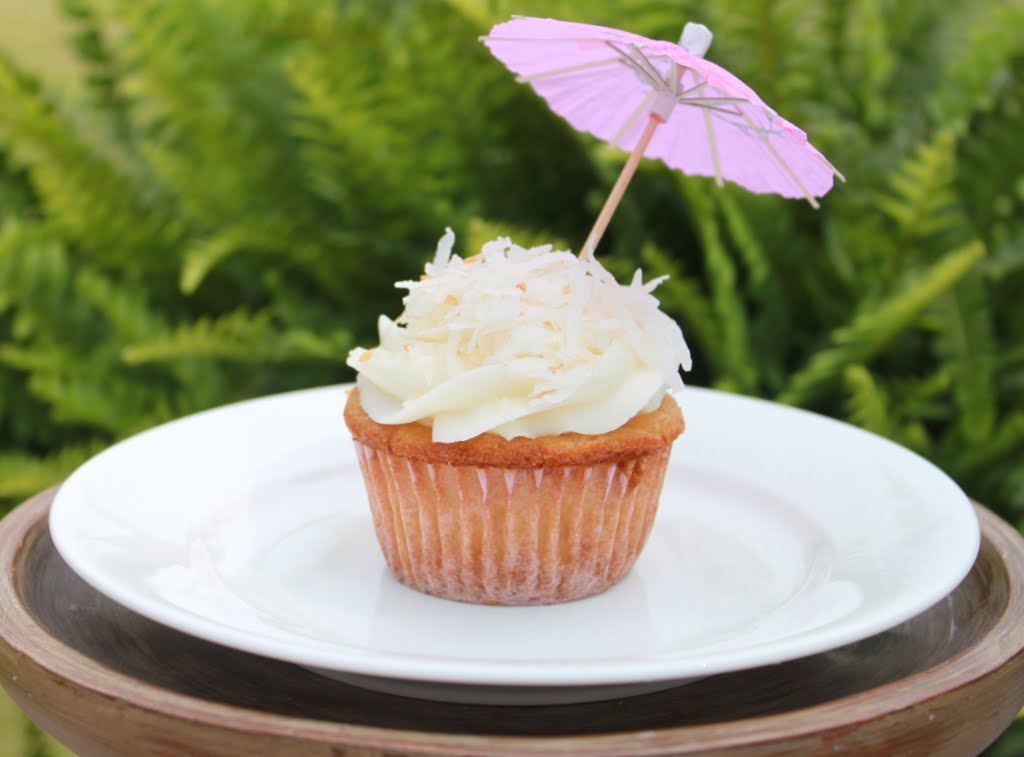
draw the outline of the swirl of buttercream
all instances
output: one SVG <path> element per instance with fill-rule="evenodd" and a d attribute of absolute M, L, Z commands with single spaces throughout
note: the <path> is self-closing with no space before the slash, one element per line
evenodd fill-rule
<path fill-rule="evenodd" d="M 457 442 L 489 431 L 505 438 L 549 436 L 567 432 L 599 434 L 616 429 L 638 413 L 656 409 L 666 392 L 682 389 L 679 367 L 690 370 L 691 356 L 678 325 L 660 310 L 652 291 L 665 277 L 644 284 L 638 269 L 629 285 L 622 285 L 593 258 L 582 260 L 567 251 L 553 251 L 550 245 L 525 249 L 503 237 L 483 245 L 481 253 L 465 260 L 451 253 L 455 236 L 449 228 L 439 242 L 435 258 L 418 281 L 397 282 L 396 287 L 409 289 L 403 314 L 393 321 L 382 315 L 378 323 L 380 345 L 374 349 L 352 349 L 347 362 L 357 370 L 361 404 L 371 419 L 383 424 L 430 422 L 434 442 Z"/>

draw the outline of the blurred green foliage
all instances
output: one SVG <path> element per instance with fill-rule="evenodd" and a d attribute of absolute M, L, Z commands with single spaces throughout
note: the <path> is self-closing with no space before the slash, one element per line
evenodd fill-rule
<path fill-rule="evenodd" d="M 894 1 L 734 0 L 728 3 L 652 0 L 364 0 L 62 0 L 83 74 L 76 96 L 41 84 L 8 59 L 0 61 L 0 500 L 9 504 L 46 486 L 118 438 L 180 415 L 241 398 L 349 379 L 346 350 L 374 339 L 375 316 L 401 309 L 392 281 L 416 275 L 447 224 L 455 228 L 464 253 L 500 233 L 579 246 L 625 156 L 569 128 L 488 54 L 476 37 L 514 12 L 609 24 L 673 40 L 686 19 L 702 20 L 717 33 L 710 57 L 748 81 L 779 112 L 802 127 L 849 180 L 824 198 L 821 209 L 680 175 L 648 160 L 625 198 L 601 250 L 608 267 L 622 274 L 641 264 L 649 275 L 672 274 L 657 293 L 696 349 L 692 382 L 776 399 L 843 418 L 922 452 L 956 478 L 970 494 L 1020 524 L 1024 511 L 1024 221 L 1024 2 L 1001 0 Z"/>
<path fill-rule="evenodd" d="M 352 344 L 371 339 L 375 314 L 399 309 L 391 282 L 414 274 L 448 223 L 472 242 L 512 228 L 532 237 L 580 240 L 622 156 L 567 128 L 487 54 L 475 37 L 514 8 L 504 2 L 283 2 L 63 0 L 86 75 L 85 96 L 70 98 L 42 88 L 10 61 L 0 61 L 0 427 L 0 496 L 17 499 L 51 482 L 112 440 L 179 415 L 246 396 L 346 379 L 343 356 Z M 1024 508 L 1022 306 L 1024 181 L 1014 143 L 1024 123 L 1024 7 L 1003 2 L 830 4 L 739 2 L 702 15 L 717 33 L 715 58 L 752 82 L 776 108 L 801 125 L 851 180 L 827 197 L 822 211 L 677 175 L 652 162 L 629 193 L 604 250 L 611 267 L 637 264 L 674 275 L 660 294 L 697 347 L 697 382 L 807 406 L 849 419 L 928 455 L 1005 515 Z M 694 3 L 587 3 L 586 18 L 670 39 Z M 581 18 L 582 2 L 563 2 L 557 15 Z"/>
<path fill-rule="evenodd" d="M 777 399 L 845 418 L 923 453 L 956 477 L 970 493 L 1015 520 L 1024 512 L 1024 181 L 1017 141 L 1024 125 L 1024 2 L 972 0 L 926 3 L 737 0 L 728 4 L 607 1 L 408 0 L 394 3 L 260 0 L 63 0 L 85 80 L 75 96 L 41 85 L 10 60 L 0 60 L 0 492 L 9 503 L 58 479 L 110 441 L 180 415 L 243 397 L 349 379 L 343 359 L 351 345 L 372 340 L 375 316 L 401 309 L 392 281 L 416 275 L 446 224 L 455 227 L 465 252 L 500 232 L 579 245 L 624 156 L 569 128 L 489 55 L 476 37 L 513 11 L 608 23 L 660 38 L 675 38 L 683 20 L 697 15 L 717 32 L 712 57 L 752 83 L 776 109 L 798 124 L 850 179 L 825 198 L 822 209 L 683 176 L 649 160 L 630 190 L 602 250 L 609 267 L 623 273 L 634 265 L 673 276 L 658 293 L 696 347 L 694 382 Z"/>

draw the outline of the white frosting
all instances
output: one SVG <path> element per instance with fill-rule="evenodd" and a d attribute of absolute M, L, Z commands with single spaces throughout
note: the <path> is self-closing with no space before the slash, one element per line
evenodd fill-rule
<path fill-rule="evenodd" d="M 690 369 L 691 357 L 678 325 L 661 311 L 651 293 L 662 279 L 643 284 L 639 269 L 628 286 L 620 285 L 595 259 L 581 260 L 566 251 L 552 251 L 550 245 L 525 250 L 504 237 L 485 244 L 480 255 L 465 260 L 451 254 L 455 236 L 449 228 L 438 244 L 437 253 L 419 281 L 399 282 L 396 286 L 409 289 L 404 312 L 395 322 L 382 315 L 379 320 L 380 347 L 351 350 L 347 363 L 357 370 L 361 404 L 371 419 L 386 425 L 420 421 L 432 424 L 434 442 L 456 442 L 490 431 L 508 439 L 518 436 L 535 437 L 571 432 L 599 434 L 614 430 L 640 412 L 656 409 L 666 392 L 682 389 L 678 368 Z"/>

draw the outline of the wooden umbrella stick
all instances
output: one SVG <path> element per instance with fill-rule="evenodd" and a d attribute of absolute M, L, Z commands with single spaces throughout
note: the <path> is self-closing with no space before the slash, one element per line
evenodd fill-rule
<path fill-rule="evenodd" d="M 630 155 L 608 197 L 579 255 L 580 259 L 588 259 L 593 257 L 596 247 L 603 235 L 657 127 L 664 122 L 662 118 L 651 112 L 647 125 Z"/>

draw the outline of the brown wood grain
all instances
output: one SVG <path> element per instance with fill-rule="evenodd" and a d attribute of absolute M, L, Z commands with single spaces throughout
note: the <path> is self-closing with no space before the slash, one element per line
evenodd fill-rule
<path fill-rule="evenodd" d="M 13 698 L 42 726 L 81 755 L 293 755 L 461 754 L 726 755 L 972 755 L 986 747 L 1008 724 L 1024 702 L 1024 541 L 1012 528 L 979 506 L 984 538 L 978 562 L 960 587 L 929 611 L 888 632 L 835 651 L 779 665 L 717 676 L 666 691 L 607 702 L 543 707 L 493 707 L 426 702 L 372 692 L 327 679 L 299 667 L 221 647 L 160 626 L 121 607 L 84 584 L 57 555 L 45 526 L 53 490 L 30 500 L 0 522 L 0 679 Z"/>

